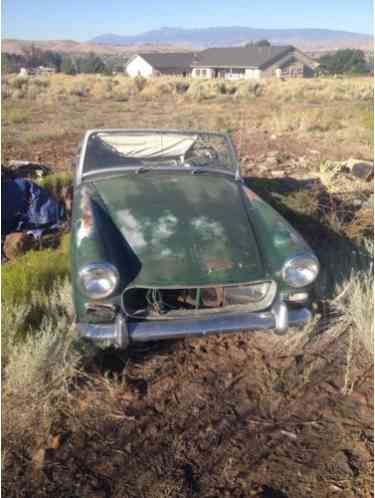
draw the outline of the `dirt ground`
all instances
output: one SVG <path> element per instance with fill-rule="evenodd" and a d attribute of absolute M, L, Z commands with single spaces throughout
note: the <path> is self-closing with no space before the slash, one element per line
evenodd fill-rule
<path fill-rule="evenodd" d="M 19 496 L 77 497 L 81 498 L 170 497 L 347 498 L 367 498 L 372 496 L 373 404 L 372 365 L 370 359 L 357 340 L 344 331 L 340 336 L 327 332 L 307 340 L 300 334 L 282 338 L 268 333 L 239 334 L 202 340 L 160 343 L 143 350 L 132 350 L 129 355 L 117 355 L 109 350 L 96 357 L 94 376 L 98 379 L 108 374 L 116 385 L 109 407 L 101 383 L 72 395 L 70 413 L 55 429 L 58 443 L 47 450 L 43 467 L 37 478 L 24 468 L 19 467 L 19 479 L 25 483 Z M 4 488 L 10 490 L 13 483 L 7 483 L 5 474 Z"/>

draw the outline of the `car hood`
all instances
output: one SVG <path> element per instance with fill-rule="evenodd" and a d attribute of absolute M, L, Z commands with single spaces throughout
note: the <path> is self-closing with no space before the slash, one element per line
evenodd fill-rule
<path fill-rule="evenodd" d="M 181 287 L 203 285 L 221 285 L 259 280 L 265 276 L 256 242 L 242 196 L 240 183 L 227 176 L 216 174 L 194 174 L 186 172 L 146 171 L 142 173 L 129 173 L 125 175 L 94 181 L 96 192 L 103 207 L 137 259 L 139 270 L 131 285 L 160 287 L 165 286 Z M 122 271 L 126 271 L 127 260 L 124 254 L 124 267 Z"/>

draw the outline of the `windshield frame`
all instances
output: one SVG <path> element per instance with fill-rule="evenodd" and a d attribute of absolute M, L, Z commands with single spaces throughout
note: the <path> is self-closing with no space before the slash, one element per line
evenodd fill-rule
<path fill-rule="evenodd" d="M 202 171 L 225 174 L 238 179 L 240 178 L 240 166 L 236 156 L 233 144 L 228 135 L 224 133 L 202 130 L 180 129 L 164 129 L 142 128 L 131 129 L 123 128 L 104 128 L 102 129 L 92 129 L 87 131 L 82 142 L 79 159 L 75 174 L 75 185 L 78 186 L 85 178 L 89 178 L 95 175 L 99 175 L 114 172 L 128 172 L 146 169 L 149 171 L 154 170 L 162 170 L 164 169 L 180 171 L 182 170 L 195 172 Z M 188 165 L 188 164 L 172 166 L 170 164 L 165 166 L 157 166 L 148 165 L 142 168 L 139 165 L 122 167 L 110 167 L 97 169 L 92 171 L 84 172 L 84 163 L 89 139 L 93 134 L 100 133 L 122 133 L 120 132 L 134 134 L 141 133 L 150 134 L 154 133 L 161 134 L 206 135 L 223 139 L 228 148 L 229 157 L 234 167 L 232 170 L 223 168 L 217 168 L 201 166 Z"/>

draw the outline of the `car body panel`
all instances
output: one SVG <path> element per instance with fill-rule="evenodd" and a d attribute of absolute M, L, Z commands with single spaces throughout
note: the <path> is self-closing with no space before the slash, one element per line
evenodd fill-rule
<path fill-rule="evenodd" d="M 129 174 L 113 179 L 97 181 L 95 187 L 111 219 L 140 262 L 140 271 L 133 281 L 131 285 L 155 286 L 191 286 L 213 284 L 227 284 L 257 280 L 264 278 L 264 272 L 246 209 L 239 192 L 240 185 L 232 179 L 221 175 L 203 174 L 198 177 L 187 172 L 161 172 L 157 171 L 138 174 Z"/>

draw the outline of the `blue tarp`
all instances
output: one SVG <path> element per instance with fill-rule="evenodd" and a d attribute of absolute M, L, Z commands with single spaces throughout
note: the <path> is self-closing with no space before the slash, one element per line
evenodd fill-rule
<path fill-rule="evenodd" d="M 14 231 L 24 231 L 44 229 L 50 228 L 59 223 L 62 218 L 62 210 L 58 203 L 47 190 L 26 179 L 18 178 L 2 180 L 2 207 L 2 237 Z"/>

